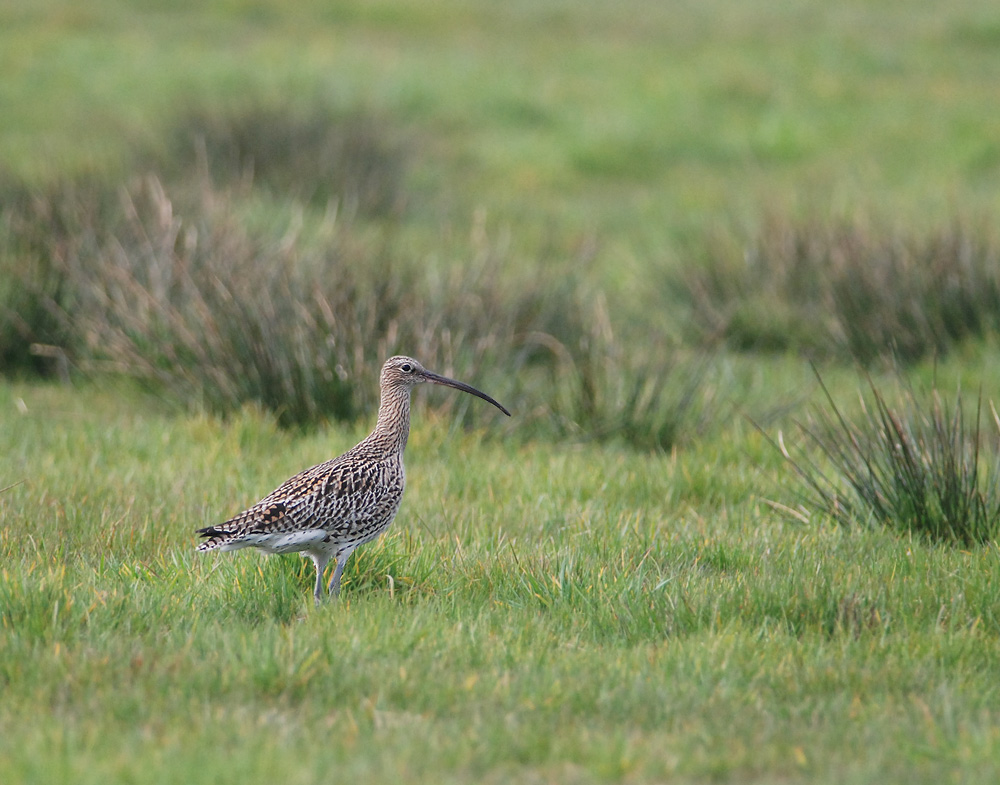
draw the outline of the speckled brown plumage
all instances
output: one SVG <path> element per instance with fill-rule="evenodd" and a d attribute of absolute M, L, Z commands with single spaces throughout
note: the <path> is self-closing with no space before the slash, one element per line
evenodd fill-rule
<path fill-rule="evenodd" d="M 331 558 L 337 562 L 330 584 L 330 595 L 338 595 L 341 575 L 349 555 L 356 547 L 379 536 L 392 523 L 401 502 L 405 486 L 403 455 L 409 432 L 410 392 L 415 384 L 429 382 L 454 387 L 489 401 L 509 416 L 509 412 L 492 398 L 470 386 L 427 371 L 413 358 L 398 356 L 389 359 L 383 367 L 380 379 L 381 398 L 377 423 L 370 435 L 343 455 L 310 468 L 293 477 L 256 504 L 223 523 L 197 530 L 204 539 L 197 550 L 234 550 L 253 546 L 270 553 L 300 552 L 314 561 L 317 572 L 314 596 L 317 603 L 321 601 L 323 573 Z"/>

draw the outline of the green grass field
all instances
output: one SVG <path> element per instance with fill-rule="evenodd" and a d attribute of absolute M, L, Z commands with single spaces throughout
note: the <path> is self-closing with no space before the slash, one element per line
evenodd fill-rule
<path fill-rule="evenodd" d="M 0 366 L 0 783 L 457 782 L 993 783 L 1000 780 L 1000 546 L 957 547 L 876 525 L 839 528 L 824 511 L 801 506 L 801 483 L 769 438 L 795 447 L 822 396 L 804 355 L 705 347 L 686 332 L 684 304 L 663 282 L 695 261 L 714 232 L 741 239 L 772 217 L 842 217 L 914 231 L 960 221 L 995 223 L 1000 155 L 1000 11 L 987 0 L 823 4 L 817 0 L 656 4 L 647 2 L 303 1 L 0 3 L 0 202 L 13 182 L 37 188 L 80 175 L 127 179 L 166 157 L 190 114 L 270 107 L 306 112 L 311 101 L 364 116 L 406 152 L 395 213 L 356 217 L 353 260 L 387 246 L 439 282 L 494 257 L 526 283 L 536 270 L 574 271 L 585 291 L 605 291 L 616 336 L 594 367 L 639 373 L 615 354 L 647 358 L 646 332 L 675 339 L 685 356 L 706 356 L 696 418 L 668 448 L 587 430 L 602 417 L 583 370 L 582 403 L 554 406 L 538 380 L 518 386 L 480 352 L 473 382 L 515 409 L 511 421 L 440 389 L 419 392 L 407 457 L 408 491 L 393 529 L 351 557 L 339 602 L 312 607 L 312 563 L 294 556 L 195 553 L 195 528 L 222 521 L 303 468 L 340 453 L 364 435 L 374 419 L 369 396 L 355 419 L 280 428 L 280 413 L 250 404 L 223 414 L 110 374 L 77 373 L 69 385 Z M 899 372 L 918 389 L 964 390 L 997 400 L 999 326 L 985 327 L 938 359 L 927 355 Z M 260 231 L 286 238 L 297 214 L 309 229 L 318 213 L 275 192 L 256 192 L 237 208 Z M 857 414 L 866 376 L 835 354 L 819 370 L 847 417 Z M 983 408 L 983 465 L 998 452 L 994 414 Z M 559 364 L 550 385 L 573 397 L 569 371 Z M 873 383 L 891 388 L 897 372 L 873 364 Z"/>
<path fill-rule="evenodd" d="M 8 782 L 314 780 L 332 775 L 409 781 L 638 781 L 679 780 L 865 782 L 877 777 L 909 782 L 988 781 L 997 775 L 998 548 L 961 552 L 897 536 L 788 524 L 763 501 L 778 461 L 751 429 L 735 424 L 721 443 L 671 456 L 535 445 L 517 449 L 474 435 L 448 439 L 446 423 L 422 419 L 409 448 L 410 491 L 393 533 L 354 555 L 339 604 L 312 609 L 309 562 L 294 557 L 204 556 L 193 553 L 191 528 L 219 518 L 300 468 L 348 445 L 357 433 L 325 432 L 295 439 L 251 412 L 229 421 L 174 417 L 138 406 L 123 414 L 118 393 L 8 384 L 2 400 L 9 472 L 24 482 L 4 492 L 2 772 Z"/>

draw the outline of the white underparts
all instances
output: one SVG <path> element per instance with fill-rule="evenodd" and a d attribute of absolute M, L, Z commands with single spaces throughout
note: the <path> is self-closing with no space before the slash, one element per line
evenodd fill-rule
<path fill-rule="evenodd" d="M 228 551 L 240 549 L 246 547 L 256 547 L 266 552 L 275 554 L 290 553 L 309 550 L 322 543 L 328 536 L 326 531 L 322 529 L 308 529 L 299 531 L 247 534 L 238 540 L 220 546 L 220 550 Z"/>

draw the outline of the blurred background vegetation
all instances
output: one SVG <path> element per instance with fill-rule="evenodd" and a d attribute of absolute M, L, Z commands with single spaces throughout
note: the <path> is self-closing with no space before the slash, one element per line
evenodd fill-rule
<path fill-rule="evenodd" d="M 371 415 L 380 360 L 396 351 L 416 354 L 430 367 L 477 381 L 524 414 L 519 433 L 618 439 L 642 448 L 669 448 L 741 406 L 766 419 L 768 406 L 740 394 L 754 379 L 732 370 L 749 358 L 779 379 L 802 358 L 870 367 L 932 362 L 962 345 L 993 346 L 1000 323 L 1000 248 L 996 228 L 1000 167 L 1000 18 L 989 2 L 818 3 L 513 2 L 497 6 L 469 1 L 233 2 L 207 4 L 46 2 L 0 5 L 0 102 L 5 108 L 0 134 L 0 362 L 5 374 L 126 375 L 183 404 L 225 412 L 249 403 L 270 409 L 288 426 Z"/>

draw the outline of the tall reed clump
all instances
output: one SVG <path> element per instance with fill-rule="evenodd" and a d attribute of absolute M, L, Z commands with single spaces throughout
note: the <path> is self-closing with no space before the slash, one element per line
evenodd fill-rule
<path fill-rule="evenodd" d="M 705 242 L 704 259 L 684 270 L 674 284 L 692 305 L 692 320 L 703 338 L 721 339 L 737 349 L 803 352 L 814 357 L 850 357 L 864 364 L 889 356 L 907 363 L 945 352 L 964 339 L 1000 333 L 1000 239 L 991 224 L 960 221 L 929 228 L 900 229 L 861 219 L 830 221 L 770 217 L 752 239 L 744 243 L 729 235 L 718 235 Z"/>
<path fill-rule="evenodd" d="M 234 112 L 213 108 L 182 114 L 159 153 L 136 152 L 146 172 L 119 183 L 84 178 L 37 189 L 6 183 L 0 198 L 0 373 L 72 366 L 80 372 L 126 374 L 178 399 L 222 413 L 251 402 L 272 411 L 285 426 L 326 419 L 353 420 L 377 406 L 379 366 L 389 354 L 411 353 L 442 373 L 474 379 L 524 415 L 517 423 L 524 433 L 616 440 L 642 448 L 666 448 L 702 427 L 714 387 L 703 383 L 708 367 L 641 323 L 626 335 L 612 328 L 614 308 L 588 285 L 585 258 L 519 259 L 510 251 L 509 232 L 486 232 L 485 221 L 475 220 L 467 238 L 451 238 L 434 261 L 412 257 L 399 242 L 409 148 L 391 126 L 362 110 L 346 114 L 319 100 L 306 109 L 252 103 Z M 469 400 L 443 398 L 460 422 L 467 416 Z"/>
<path fill-rule="evenodd" d="M 56 263 L 73 296 L 73 308 L 58 311 L 68 341 L 67 351 L 86 371 L 122 373 L 170 390 L 178 397 L 223 413 L 250 401 L 275 412 L 283 424 L 308 423 L 327 416 L 348 421 L 377 402 L 377 374 L 382 358 L 402 350 L 418 354 L 436 367 L 474 367 L 495 346 L 518 332 L 518 319 L 531 318 L 530 293 L 513 306 L 503 299 L 504 288 L 471 286 L 473 274 L 436 280 L 434 287 L 416 264 L 400 262 L 389 248 L 330 213 L 309 227 L 290 213 L 286 230 L 281 235 L 251 228 L 231 194 L 207 186 L 174 199 L 155 176 L 147 176 L 119 189 L 121 220 L 112 227 L 91 227 L 97 242 L 72 244 Z"/>
<path fill-rule="evenodd" d="M 526 337 L 526 344 L 538 347 L 548 354 L 545 364 L 548 390 L 548 412 L 559 431 L 573 438 L 619 441 L 642 449 L 666 449 L 708 427 L 711 411 L 719 412 L 718 388 L 710 383 L 711 359 L 699 357 L 657 335 L 617 334 L 604 295 L 579 288 L 575 297 L 580 303 L 569 311 L 572 327 L 549 332 L 536 332 Z"/>
<path fill-rule="evenodd" d="M 34 245 L 35 260 L 54 279 L 51 290 L 33 283 L 45 319 L 31 326 L 32 312 L 8 302 L 7 310 L 86 373 L 122 373 L 221 414 L 250 402 L 273 411 L 283 425 L 307 424 L 325 418 L 353 420 L 377 405 L 379 365 L 389 354 L 412 353 L 440 372 L 475 379 L 525 416 L 520 421 L 526 433 L 618 440 L 642 448 L 666 448 L 703 426 L 704 365 L 646 336 L 647 354 L 624 350 L 633 343 L 613 332 L 606 302 L 599 293 L 587 294 L 575 260 L 539 267 L 513 260 L 505 242 L 474 227 L 458 261 L 430 264 L 400 254 L 389 232 L 374 233 L 333 212 L 288 208 L 283 230 L 259 226 L 247 217 L 241 187 L 217 189 L 210 184 L 167 186 L 152 174 L 121 185 L 106 207 L 90 211 L 76 200 L 90 198 L 87 192 L 64 190 L 38 195 L 16 239 L 26 235 Z M 73 231 L 62 232 L 54 216 L 75 216 Z M 441 405 L 459 407 L 457 417 L 463 420 L 469 403 L 447 399 Z"/>
<path fill-rule="evenodd" d="M 806 439 L 822 454 L 822 459 L 811 457 L 804 448 L 793 455 L 778 441 L 804 485 L 804 508 L 826 516 L 844 527 L 879 525 L 924 536 L 931 540 L 963 546 L 981 545 L 1000 536 L 1000 419 L 992 402 L 985 404 L 990 412 L 984 417 L 984 402 L 981 393 L 970 421 L 960 393 L 949 403 L 935 387 L 924 402 L 908 387 L 894 404 L 869 381 L 870 397 L 861 396 L 861 416 L 853 421 L 838 407 L 824 385 L 827 406 L 801 427 Z"/>
<path fill-rule="evenodd" d="M 76 341 L 64 316 L 75 308 L 76 292 L 66 267 L 67 259 L 80 253 L 93 252 L 100 240 L 98 235 L 118 222 L 115 190 L 97 179 L 85 177 L 68 179 L 39 188 L 30 188 L 4 174 L 0 174 L 0 368 L 6 371 L 46 373 L 54 368 L 53 357 L 64 358 Z"/>

